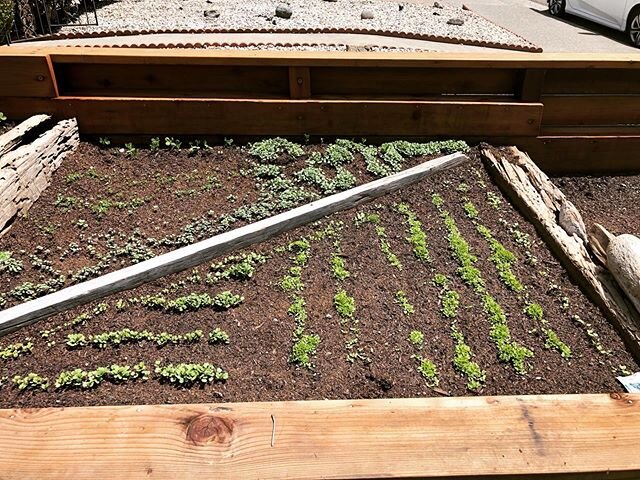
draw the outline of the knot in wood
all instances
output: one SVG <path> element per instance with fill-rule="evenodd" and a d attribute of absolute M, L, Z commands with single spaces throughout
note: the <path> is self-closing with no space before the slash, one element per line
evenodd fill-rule
<path fill-rule="evenodd" d="M 194 418 L 188 423 L 187 432 L 187 439 L 197 445 L 203 445 L 211 443 L 229 444 L 233 434 L 234 423 L 231 419 L 205 414 Z"/>
<path fill-rule="evenodd" d="M 611 393 L 609 397 L 615 400 L 619 401 L 628 405 L 632 405 L 635 403 L 634 402 L 630 396 L 626 393 Z"/>

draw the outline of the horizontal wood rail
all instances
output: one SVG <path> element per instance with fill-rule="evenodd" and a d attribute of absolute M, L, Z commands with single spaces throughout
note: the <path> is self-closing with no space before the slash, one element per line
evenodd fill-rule
<path fill-rule="evenodd" d="M 0 110 L 16 120 L 38 113 L 48 113 L 57 118 L 76 116 L 82 133 L 98 135 L 326 135 L 478 138 L 496 143 L 499 138 L 523 148 L 535 143 L 537 161 L 549 171 L 640 171 L 640 158 L 628 155 L 623 159 L 602 155 L 590 147 L 598 144 L 600 153 L 619 150 L 614 144 L 620 136 L 625 138 L 624 146 L 640 146 L 640 55 L 479 53 L 268 52 L 97 48 L 75 47 L 37 48 L 0 47 Z M 550 146 L 558 146 L 566 138 L 569 145 L 581 144 L 580 164 L 558 157 Z"/>
<path fill-rule="evenodd" d="M 640 474 L 640 395 L 588 395 L 361 400 L 68 408 L 0 410 L 0 455 L 3 479 L 143 479 L 171 479 L 180 478 L 217 479 L 416 478 L 525 478 L 636 479 Z"/>

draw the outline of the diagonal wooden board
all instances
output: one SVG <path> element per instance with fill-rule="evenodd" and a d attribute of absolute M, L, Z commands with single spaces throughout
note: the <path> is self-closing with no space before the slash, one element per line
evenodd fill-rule
<path fill-rule="evenodd" d="M 264 241 L 281 233 L 312 222 L 339 211 L 346 210 L 400 188 L 417 182 L 426 177 L 461 164 L 469 160 L 464 154 L 456 153 L 431 160 L 395 174 L 310 203 L 294 209 L 170 252 L 140 263 L 64 289 L 37 299 L 18 305 L 0 312 L 0 335 L 4 334 L 48 316 L 126 289 L 130 289 L 161 277 L 191 268 L 231 251 Z"/>
<path fill-rule="evenodd" d="M 0 476 L 4 479 L 174 479 L 180 478 L 217 479 L 414 478 L 487 477 L 554 478 L 640 478 L 640 395 L 592 395 L 522 396 L 360 400 L 306 401 L 180 405 L 164 405 L 0 410 Z"/>

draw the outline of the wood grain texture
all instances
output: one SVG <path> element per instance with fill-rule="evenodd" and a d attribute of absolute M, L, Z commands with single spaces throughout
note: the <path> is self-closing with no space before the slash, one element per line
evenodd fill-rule
<path fill-rule="evenodd" d="M 544 94 L 609 94 L 640 94 L 640 69 L 573 69 L 549 69 L 545 82 Z"/>
<path fill-rule="evenodd" d="M 80 284 L 75 285 L 37 299 L 0 311 L 0 335 L 4 334 L 48 316 L 126 289 L 130 289 L 164 276 L 191 268 L 232 251 L 255 244 L 292 229 L 320 219 L 333 213 L 351 208 L 390 192 L 411 184 L 438 172 L 461 164 L 469 159 L 464 155 L 458 153 L 428 161 L 398 173 L 322 199 L 294 209 L 176 250 Z"/>
<path fill-rule="evenodd" d="M 192 65 L 104 64 L 62 64 L 54 66 L 61 96 L 129 97 L 212 98 L 225 97 L 246 98 L 289 98 L 289 77 L 287 68 L 278 66 L 204 66 Z"/>
<path fill-rule="evenodd" d="M 48 59 L 46 55 L 24 55 L 20 56 L 14 55 L 0 57 L 0 67 L 2 72 L 0 75 L 0 89 L 1 95 L 20 97 L 52 97 L 56 96 L 56 92 L 55 83 L 50 70 Z"/>
<path fill-rule="evenodd" d="M 529 102 L 540 102 L 545 86 L 545 82 L 547 70 L 543 69 L 526 69 L 524 72 L 520 89 L 519 96 L 522 101 Z"/>
<path fill-rule="evenodd" d="M 602 310 L 624 340 L 626 346 L 634 355 L 636 359 L 640 359 L 640 314 L 626 297 L 610 273 L 593 260 L 584 241 L 577 235 L 570 235 L 559 223 L 558 219 L 567 207 L 575 209 L 565 196 L 531 160 L 527 155 L 512 147 L 510 156 L 502 154 L 494 154 L 490 149 L 482 148 L 482 155 L 493 177 L 501 188 L 519 208 L 525 217 L 534 224 L 545 241 L 567 269 L 569 273 L 585 292 Z"/>
<path fill-rule="evenodd" d="M 29 116 L 33 112 L 48 113 L 57 118 L 77 117 L 81 133 L 107 135 L 117 134 L 224 135 L 377 135 L 456 136 L 474 135 L 535 136 L 539 132 L 543 107 L 538 103 L 431 101 L 317 100 L 267 100 L 209 99 L 96 98 L 59 97 L 53 100 L 6 98 L 0 98 L 0 108 L 13 118 Z"/>
<path fill-rule="evenodd" d="M 563 126 L 591 126 L 595 127 L 614 126 L 633 126 L 637 128 L 640 124 L 640 95 L 546 95 L 541 98 L 544 105 L 543 127 Z"/>
<path fill-rule="evenodd" d="M 289 94 L 291 99 L 306 99 L 311 97 L 311 78 L 310 69 L 306 67 L 289 67 L 288 71 L 289 73 Z"/>
<path fill-rule="evenodd" d="M 191 478 L 206 479 L 282 479 L 447 478 L 461 476 L 472 478 L 547 478 L 546 475 L 561 474 L 560 478 L 636 478 L 640 473 L 640 395 L 587 395 L 322 401 L 33 409 L 27 410 L 0 410 L 0 454 L 3 480 L 125 478 L 129 480 Z"/>
<path fill-rule="evenodd" d="M 31 142 L 16 148 L 0 157 L 0 234 L 4 234 L 17 215 L 25 215 L 49 184 L 53 173 L 59 167 L 65 157 L 76 149 L 79 143 L 79 136 L 77 122 L 73 118 L 58 123 Z M 34 125 L 40 119 L 31 119 L 30 125 Z M 20 129 L 24 124 L 15 128 Z"/>
<path fill-rule="evenodd" d="M 27 137 L 40 129 L 47 122 L 52 118 L 48 115 L 34 115 L 0 136 L 0 157 L 1 157 L 25 141 Z"/>
<path fill-rule="evenodd" d="M 352 95 L 420 97 L 446 95 L 505 95 L 514 97 L 518 89 L 519 77 L 516 69 L 500 69 L 446 68 L 434 67 L 416 68 L 400 67 L 374 68 L 370 67 L 348 68 L 336 66 L 311 68 L 314 95 L 333 96 L 348 96 Z"/>
<path fill-rule="evenodd" d="M 640 69 L 640 54 L 548 53 L 541 54 L 514 52 L 487 53 L 483 52 L 289 52 L 267 51 L 197 50 L 188 49 L 176 50 L 137 48 L 45 47 L 14 46 L 8 47 L 0 47 L 0 56 L 21 56 L 28 55 L 41 56 L 50 55 L 53 63 L 140 63 L 141 59 L 147 64 L 238 65 L 335 66 L 363 66 L 376 67 L 383 66 L 414 67 L 435 66 L 445 68 L 459 67 L 486 68 L 550 68 L 567 69 L 571 68 L 586 69 Z"/>

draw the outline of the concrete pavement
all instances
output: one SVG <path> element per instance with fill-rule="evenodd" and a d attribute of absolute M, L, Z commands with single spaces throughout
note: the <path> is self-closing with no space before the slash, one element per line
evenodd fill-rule
<path fill-rule="evenodd" d="M 572 16 L 562 19 L 552 17 L 548 14 L 545 0 L 444 0 L 448 4 L 454 6 L 466 5 L 473 11 L 506 28 L 543 48 L 545 52 L 640 53 L 640 49 L 630 46 L 624 33 L 615 31 L 580 18 Z"/>

